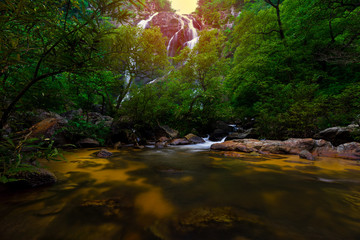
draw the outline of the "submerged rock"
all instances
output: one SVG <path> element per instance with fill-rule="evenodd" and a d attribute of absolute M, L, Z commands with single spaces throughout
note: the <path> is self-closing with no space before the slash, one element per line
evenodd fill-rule
<path fill-rule="evenodd" d="M 122 197 L 117 199 L 95 200 L 87 200 L 83 202 L 80 206 L 85 210 L 91 212 L 95 212 L 103 216 L 110 217 L 110 216 L 123 217 L 127 215 L 125 214 L 127 210 L 132 208 L 133 206 L 133 202 L 129 199 L 125 197 Z"/>
<path fill-rule="evenodd" d="M 45 185 L 50 185 L 56 183 L 57 179 L 55 175 L 51 172 L 45 169 L 39 168 L 38 168 L 31 171 L 25 171 L 17 173 L 16 175 L 12 177 L 19 180 L 19 181 L 13 183 L 16 185 L 26 187 L 37 187 Z"/>

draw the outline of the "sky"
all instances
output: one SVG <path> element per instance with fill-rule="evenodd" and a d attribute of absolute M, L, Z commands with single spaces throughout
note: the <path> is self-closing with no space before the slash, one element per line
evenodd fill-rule
<path fill-rule="evenodd" d="M 178 11 L 176 12 L 183 14 L 187 14 L 192 12 L 195 11 L 195 10 L 197 6 L 197 0 L 171 0 L 172 4 L 172 8 L 176 10 Z"/>

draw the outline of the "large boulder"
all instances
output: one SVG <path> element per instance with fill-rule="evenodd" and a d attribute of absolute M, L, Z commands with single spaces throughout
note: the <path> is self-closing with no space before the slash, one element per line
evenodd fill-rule
<path fill-rule="evenodd" d="M 71 120 L 75 118 L 81 117 L 83 115 L 83 111 L 81 108 L 76 110 L 71 110 L 60 115 L 63 117 L 67 119 L 67 120 Z"/>
<path fill-rule="evenodd" d="M 328 128 L 314 135 L 315 140 L 316 139 L 323 139 L 327 141 L 330 141 L 334 146 L 338 146 L 338 145 L 354 141 L 354 139 L 352 136 L 352 132 L 357 129 L 358 129 L 358 126 L 351 125 L 347 127 L 336 127 Z"/>
<path fill-rule="evenodd" d="M 100 113 L 96 112 L 89 112 L 85 117 L 87 118 L 90 123 L 92 123 L 96 125 L 100 124 L 104 124 L 105 127 L 110 127 L 112 125 L 113 119 L 113 118 L 109 116 L 105 116 Z"/>
<path fill-rule="evenodd" d="M 10 176 L 13 178 L 18 179 L 18 181 L 14 183 L 15 185 L 27 187 L 37 187 L 45 185 L 48 185 L 56 183 L 57 179 L 55 175 L 51 172 L 45 169 L 39 168 L 37 168 L 31 171 L 23 171 L 18 173 L 14 176 Z"/>
<path fill-rule="evenodd" d="M 173 129 L 166 125 L 159 125 L 160 128 L 165 131 L 167 135 L 171 138 L 177 138 L 179 133 L 178 131 Z"/>
<path fill-rule="evenodd" d="M 189 135 L 188 133 L 185 137 L 189 142 L 194 144 L 203 143 L 205 142 L 203 138 L 202 140 L 202 138 L 191 133 Z"/>
<path fill-rule="evenodd" d="M 229 132 L 222 129 L 215 129 L 210 135 L 209 140 L 212 141 L 219 141 L 226 137 L 229 133 Z"/>

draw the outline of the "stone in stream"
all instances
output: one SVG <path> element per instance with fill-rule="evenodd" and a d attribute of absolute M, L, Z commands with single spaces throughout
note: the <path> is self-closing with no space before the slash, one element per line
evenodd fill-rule
<path fill-rule="evenodd" d="M 307 150 L 304 150 L 300 152 L 299 155 L 300 158 L 310 160 L 315 160 L 314 156 Z"/>
<path fill-rule="evenodd" d="M 195 144 L 199 143 L 203 143 L 205 142 L 202 138 L 191 133 L 189 135 L 188 133 L 185 137 L 188 141 Z"/>
<path fill-rule="evenodd" d="M 97 154 L 96 156 L 100 158 L 107 158 L 112 156 L 113 154 L 107 150 L 105 149 L 101 149 Z"/>
<path fill-rule="evenodd" d="M 178 138 L 171 140 L 169 144 L 172 145 L 187 145 L 191 144 L 190 141 L 185 138 Z"/>

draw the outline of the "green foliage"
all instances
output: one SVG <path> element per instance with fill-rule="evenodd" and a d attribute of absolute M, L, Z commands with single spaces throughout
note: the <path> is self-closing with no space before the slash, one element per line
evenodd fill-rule
<path fill-rule="evenodd" d="M 110 132 L 110 128 L 106 126 L 105 126 L 104 122 L 100 122 L 95 124 L 87 121 L 84 117 L 76 117 L 68 122 L 67 126 L 61 129 L 60 129 L 58 133 L 63 133 L 67 139 L 74 143 L 81 139 L 88 138 L 96 139 L 102 145 L 104 145 L 107 138 Z"/>
<path fill-rule="evenodd" d="M 258 131 L 263 137 L 270 138 L 302 137 L 311 136 L 320 129 L 336 125 L 346 125 L 357 119 L 359 113 L 358 96 L 358 84 L 360 80 L 358 59 L 359 53 L 359 43 L 358 32 L 360 19 L 353 17 L 359 13 L 359 6 L 353 1 L 331 1 L 327 0 L 295 1 L 290 0 L 280 1 L 278 9 L 268 2 L 258 0 L 247 4 L 236 23 L 234 28 L 230 35 L 229 52 L 234 55 L 232 71 L 226 78 L 227 87 L 234 93 L 231 98 L 232 103 L 239 118 L 255 118 Z M 283 29 L 283 36 L 279 33 Z"/>
<path fill-rule="evenodd" d="M 192 50 L 185 48 L 180 55 L 173 58 L 173 63 L 178 67 L 170 73 L 167 77 L 160 80 L 158 82 L 141 87 L 133 87 L 130 91 L 131 98 L 123 102 L 120 113 L 129 117 L 139 125 L 147 124 L 155 127 L 158 123 L 163 124 L 167 124 L 179 130 L 184 134 L 188 133 L 194 128 L 201 132 L 205 133 L 211 123 L 219 119 L 226 119 L 230 117 L 232 112 L 226 98 L 227 94 L 223 82 L 224 77 L 227 73 L 228 69 L 228 63 L 222 56 L 222 51 L 225 38 L 218 29 L 211 31 L 204 31 L 200 33 L 200 39 L 198 45 Z"/>
<path fill-rule="evenodd" d="M 58 161 L 60 157 L 64 159 L 63 155 L 53 145 L 54 142 L 47 139 L 42 139 L 34 138 L 28 139 L 26 136 L 19 139 L 15 137 L 5 137 L 1 139 L 0 144 L 0 183 L 4 183 L 18 181 L 17 174 L 23 172 L 31 172 L 36 170 L 36 159 L 44 159 Z"/>
<path fill-rule="evenodd" d="M 40 83 L 51 77 L 56 81 L 56 76 L 62 73 L 81 74 L 102 70 L 106 51 L 102 46 L 102 39 L 113 30 L 113 26 L 104 19 L 105 15 L 121 22 L 129 17 L 129 13 L 121 8 L 124 1 L 100 0 L 75 1 L 62 0 L 58 1 L 48 0 L 8 0 L 0 2 L 0 63 L 1 91 L 2 95 L 1 104 L 3 112 L 0 127 L 5 124 L 10 114 L 25 94 L 32 95 L 33 91 L 29 91 L 35 84 Z"/>

